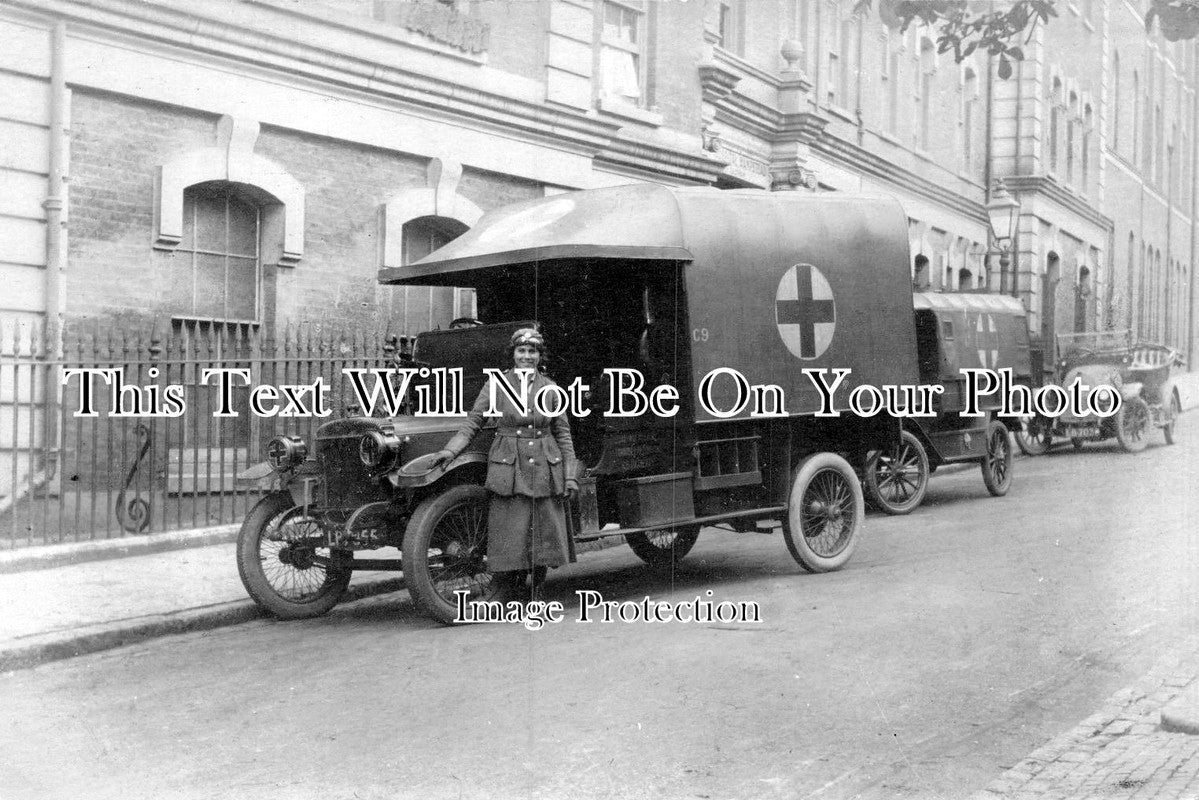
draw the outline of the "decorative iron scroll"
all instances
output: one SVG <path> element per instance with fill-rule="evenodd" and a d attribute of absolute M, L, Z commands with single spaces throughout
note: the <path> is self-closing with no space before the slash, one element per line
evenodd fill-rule
<path fill-rule="evenodd" d="M 149 527 L 151 507 L 148 501 L 139 496 L 126 500 L 127 491 L 133 483 L 135 476 L 151 445 L 152 439 L 150 431 L 145 425 L 139 423 L 134 431 L 141 443 L 133 464 L 129 467 L 124 483 L 116 499 L 115 512 L 122 529 L 131 533 L 142 533 Z"/>

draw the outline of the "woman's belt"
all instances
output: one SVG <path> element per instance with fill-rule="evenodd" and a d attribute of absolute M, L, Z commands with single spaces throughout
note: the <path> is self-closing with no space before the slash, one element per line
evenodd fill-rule
<path fill-rule="evenodd" d="M 496 436 L 516 438 L 537 438 L 551 435 L 548 428 L 540 428 L 536 426 L 530 425 L 529 426 L 511 427 L 501 427 L 496 429 Z"/>

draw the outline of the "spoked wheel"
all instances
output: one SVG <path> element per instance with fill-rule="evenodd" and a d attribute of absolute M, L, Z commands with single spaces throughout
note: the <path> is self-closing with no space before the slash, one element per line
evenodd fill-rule
<path fill-rule="evenodd" d="M 406 528 L 402 553 L 405 582 L 418 609 L 442 624 L 453 624 L 458 615 L 458 598 L 455 591 L 466 591 L 465 602 L 500 599 L 501 585 L 487 570 L 487 541 L 488 493 L 482 486 L 454 486 L 439 495 L 428 498 L 418 505 Z"/>
<path fill-rule="evenodd" d="M 927 490 L 929 475 L 929 464 L 926 452 L 915 435 L 905 430 L 899 443 L 889 451 L 875 451 L 867 461 L 864 473 L 864 488 L 871 505 L 888 514 L 895 515 L 906 515 L 920 505 Z"/>
<path fill-rule="evenodd" d="M 804 460 L 798 468 L 790 491 L 784 535 L 789 552 L 801 566 L 810 572 L 826 572 L 842 568 L 850 559 L 861 530 L 864 516 L 864 501 L 861 485 L 851 466 L 841 457 L 832 453 L 817 453 Z"/>
<path fill-rule="evenodd" d="M 1182 411 L 1177 395 L 1172 397 L 1170 407 L 1170 422 L 1162 428 L 1166 443 L 1172 445 L 1180 440 L 1180 419 Z"/>
<path fill-rule="evenodd" d="M 264 498 L 251 509 L 240 529 L 238 540 L 238 569 L 242 582 L 251 598 L 262 607 L 281 619 L 297 619 L 315 617 L 328 612 L 338 601 L 349 583 L 352 570 L 335 566 L 339 554 L 328 548 L 325 536 L 316 519 L 305 514 L 303 507 L 295 506 L 289 494 L 275 493 Z"/>
<path fill-rule="evenodd" d="M 1006 494 L 1011 485 L 1013 455 L 1006 426 L 997 421 L 992 421 L 987 427 L 987 453 L 981 465 L 983 479 L 987 489 L 994 496 L 1002 496 Z"/>
<path fill-rule="evenodd" d="M 1052 425 L 1051 421 L 1039 416 L 1033 416 L 1024 420 L 1022 428 L 1014 433 L 1017 445 L 1024 454 L 1030 456 L 1042 455 L 1050 449 L 1052 442 Z"/>
<path fill-rule="evenodd" d="M 1144 399 L 1139 396 L 1125 399 L 1114 420 L 1116 438 L 1121 448 L 1126 452 L 1141 452 L 1147 445 L 1147 436 L 1150 425 L 1150 410 Z"/>
<path fill-rule="evenodd" d="M 653 569 L 671 569 L 692 549 L 698 538 L 699 526 L 687 526 L 679 528 L 627 534 L 625 538 L 633 552 Z"/>

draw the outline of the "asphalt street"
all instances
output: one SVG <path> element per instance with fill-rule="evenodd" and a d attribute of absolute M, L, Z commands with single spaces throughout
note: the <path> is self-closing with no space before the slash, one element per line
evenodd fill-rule
<path fill-rule="evenodd" d="M 533 632 L 514 624 L 440 628 L 417 616 L 404 592 L 343 606 L 322 619 L 293 623 L 259 622 L 152 642 L 0 676 L 0 798 L 651 798 L 909 798 L 966 796 L 1093 711 L 1103 699 L 1142 675 L 1178 638 L 1199 633 L 1199 445 L 1192 439 L 1168 448 L 1157 433 L 1148 451 L 1128 456 L 1102 444 L 1017 461 L 1015 482 L 1007 498 L 990 498 L 975 467 L 934 475 L 924 506 L 908 517 L 869 516 L 860 547 L 844 572 L 808 576 L 790 558 L 780 535 L 734 534 L 708 528 L 675 576 L 653 576 L 625 546 L 593 554 L 551 576 L 550 595 L 567 603 L 566 620 Z M 589 588 L 612 600 L 688 600 L 697 596 L 760 605 L 761 623 L 580 624 L 574 592 Z"/>

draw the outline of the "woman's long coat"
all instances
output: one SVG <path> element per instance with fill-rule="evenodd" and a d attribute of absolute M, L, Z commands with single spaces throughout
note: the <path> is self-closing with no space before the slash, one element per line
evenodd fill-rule
<path fill-rule="evenodd" d="M 533 409 L 532 399 L 539 389 L 554 382 L 541 373 L 535 373 L 529 385 L 529 414 L 524 414 L 500 389 L 496 389 L 499 426 L 489 452 L 486 488 L 492 493 L 488 523 L 488 569 L 493 572 L 530 569 L 534 566 L 561 566 L 569 560 L 568 534 L 562 499 L 566 492 L 566 480 L 574 478 L 575 454 L 566 414 L 548 418 Z M 490 407 L 491 385 L 491 380 L 482 389 L 463 425 L 445 447 L 456 456 L 465 449 L 487 420 L 497 418 L 484 416 Z M 515 369 L 509 369 L 502 376 L 516 395 L 520 395 L 521 381 Z"/>

